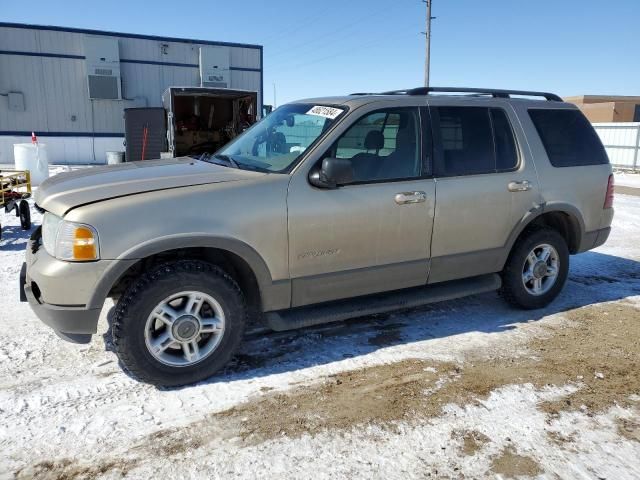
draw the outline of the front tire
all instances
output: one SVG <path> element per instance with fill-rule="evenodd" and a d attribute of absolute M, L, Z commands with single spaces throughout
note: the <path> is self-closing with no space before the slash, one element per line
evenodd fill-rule
<path fill-rule="evenodd" d="M 565 240 L 556 230 L 548 228 L 537 228 L 529 231 L 517 242 L 512 251 L 502 273 L 503 284 L 501 293 L 507 302 L 522 309 L 537 309 L 545 307 L 553 301 L 561 291 L 567 279 L 569 266 L 569 251 Z"/>
<path fill-rule="evenodd" d="M 208 378 L 225 365 L 235 352 L 242 338 L 246 319 L 246 307 L 242 293 L 234 280 L 218 267 L 202 261 L 178 261 L 159 266 L 132 283 L 119 300 L 115 312 L 112 331 L 116 352 L 124 368 L 138 379 L 157 386 L 172 387 L 189 384 Z"/>

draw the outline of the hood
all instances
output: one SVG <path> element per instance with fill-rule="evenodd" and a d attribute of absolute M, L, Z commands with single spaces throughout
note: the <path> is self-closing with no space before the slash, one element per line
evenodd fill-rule
<path fill-rule="evenodd" d="M 97 202 L 113 198 L 160 190 L 256 178 L 266 174 L 231 168 L 185 157 L 181 158 L 126 163 L 119 165 L 87 168 L 56 175 L 43 182 L 35 192 L 34 197 L 38 206 L 59 216 L 78 206 Z"/>

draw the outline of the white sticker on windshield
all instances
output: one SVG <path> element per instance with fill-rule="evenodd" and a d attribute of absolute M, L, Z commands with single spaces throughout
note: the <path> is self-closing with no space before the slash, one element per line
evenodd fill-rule
<path fill-rule="evenodd" d="M 333 120 L 334 119 L 341 114 L 344 110 L 339 108 L 324 106 L 315 106 L 307 112 L 307 115 L 312 115 L 319 116 Z"/>

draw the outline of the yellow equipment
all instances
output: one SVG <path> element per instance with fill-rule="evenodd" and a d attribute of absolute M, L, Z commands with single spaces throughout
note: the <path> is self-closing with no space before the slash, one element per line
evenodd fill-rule
<path fill-rule="evenodd" d="M 31 217 L 29 204 L 26 199 L 30 197 L 32 192 L 30 174 L 28 170 L 24 171 L 18 170 L 2 170 L 0 173 L 0 207 L 4 207 L 7 213 L 15 210 L 17 217 L 20 217 L 21 226 L 23 230 L 27 230 L 31 228 Z M 0 239 L 1 237 L 1 223 L 0 225 Z"/>

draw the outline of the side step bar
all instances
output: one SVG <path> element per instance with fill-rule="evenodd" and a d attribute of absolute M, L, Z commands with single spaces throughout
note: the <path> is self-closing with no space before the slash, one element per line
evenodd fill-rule
<path fill-rule="evenodd" d="M 426 286 L 373 295 L 303 307 L 277 312 L 269 312 L 265 314 L 267 326 L 275 331 L 285 331 L 307 327 L 375 314 L 417 307 L 432 303 L 449 300 L 496 290 L 501 287 L 501 277 L 497 274 L 490 274 Z"/>

